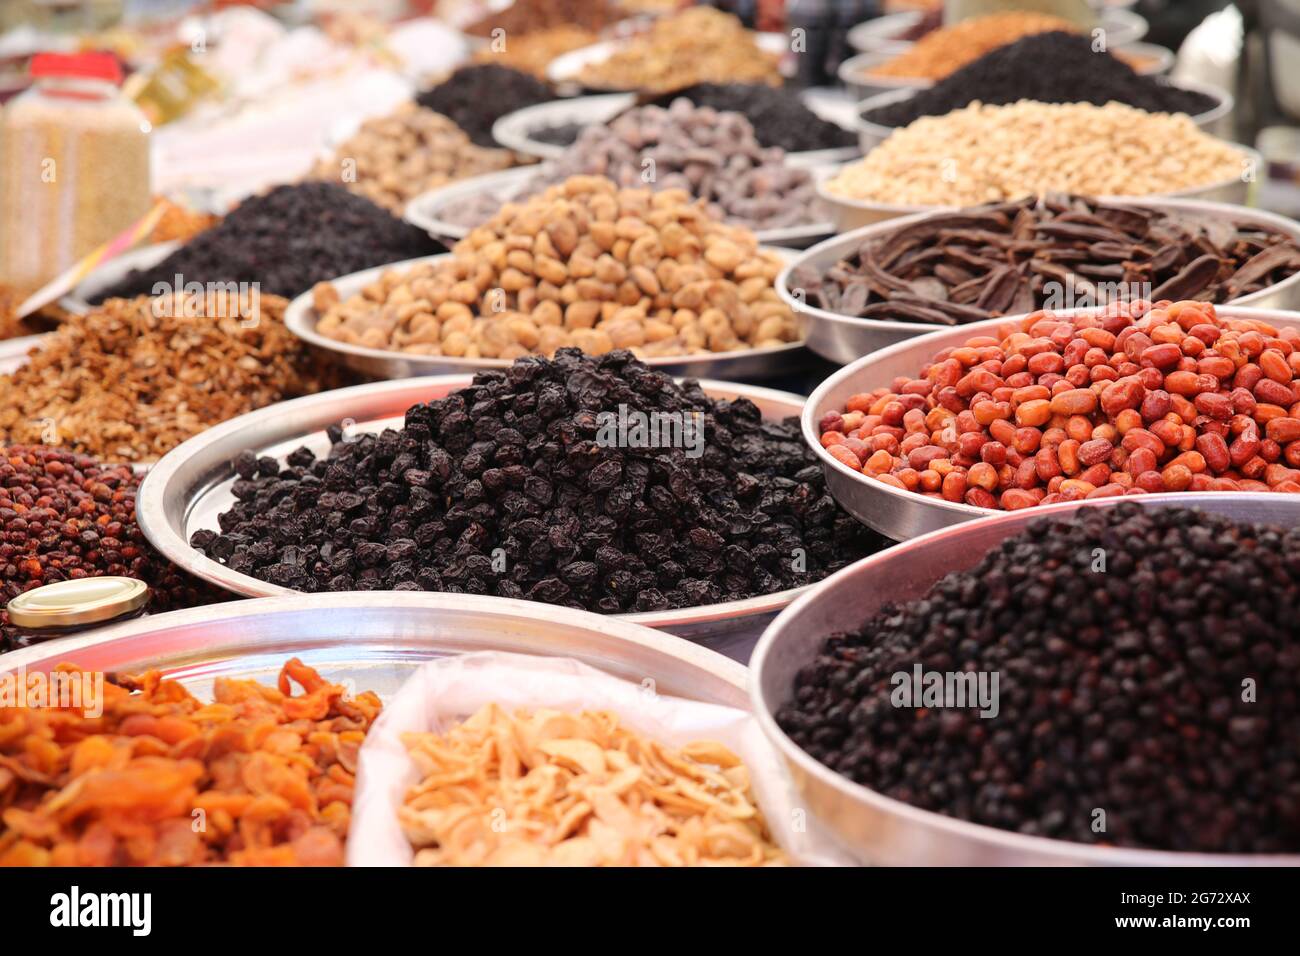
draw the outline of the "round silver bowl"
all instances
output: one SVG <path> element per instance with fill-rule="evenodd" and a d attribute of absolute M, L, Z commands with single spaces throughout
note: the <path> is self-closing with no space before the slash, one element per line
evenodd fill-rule
<path fill-rule="evenodd" d="M 382 431 L 386 427 L 401 427 L 406 409 L 416 404 L 438 399 L 470 384 L 471 376 L 460 375 L 385 381 L 335 390 L 276 404 L 212 427 L 175 448 L 155 465 L 139 489 L 136 506 L 138 524 L 152 545 L 168 560 L 219 588 L 248 597 L 286 596 L 300 593 L 235 571 L 201 554 L 188 543 L 192 534 L 198 529 L 218 529 L 217 517 L 234 503 L 232 461 L 245 449 L 280 459 L 304 444 L 320 457 L 331 447 L 325 431 L 329 425 L 344 425 L 347 434 Z M 749 599 L 677 610 L 624 614 L 613 617 L 696 640 L 745 661 L 761 628 L 776 613 L 806 588 L 797 588 Z M 748 398 L 759 407 L 765 418 L 778 420 L 800 414 L 803 397 L 760 387 L 704 380 L 700 384 L 710 396 L 721 399 Z"/>
<path fill-rule="evenodd" d="M 478 596 L 408 592 L 344 592 L 238 601 L 160 614 L 41 643 L 0 656 L 0 670 L 26 668 L 27 672 L 46 672 L 63 661 L 94 671 L 137 673 L 156 668 L 206 699 L 216 678 L 254 679 L 273 687 L 283 662 L 296 656 L 334 683 L 346 683 L 354 694 L 372 690 L 387 700 L 423 661 L 472 652 L 492 651 L 574 658 L 619 677 L 640 683 L 651 679 L 655 692 L 747 709 L 744 667 L 714 652 L 639 625 L 586 612 L 522 601 Z"/>
<path fill-rule="evenodd" d="M 923 19 L 923 12 L 912 10 L 877 17 L 856 25 L 847 34 L 847 42 L 856 50 L 867 52 L 891 45 L 903 49 L 909 48 L 912 42 L 901 39 Z M 1106 42 L 1109 47 L 1126 46 L 1142 40 L 1149 30 L 1149 23 L 1145 18 L 1125 8 L 1132 5 L 1131 0 L 1116 2 L 1102 0 L 1092 6 L 1098 7 L 1098 25 L 1106 31 Z"/>
<path fill-rule="evenodd" d="M 1215 99 L 1215 105 L 1206 111 L 1192 116 L 1194 123 L 1205 133 L 1221 137 L 1231 133 L 1231 115 L 1235 105 L 1234 97 L 1225 89 L 1211 84 L 1185 80 L 1175 81 L 1161 77 L 1162 84 L 1205 94 Z M 858 127 L 860 149 L 864 154 L 882 143 L 901 127 L 881 124 L 866 120 L 865 116 L 875 110 L 905 102 L 918 94 L 916 89 L 902 89 L 870 96 L 858 104 Z"/>
<path fill-rule="evenodd" d="M 426 231 L 429 235 L 450 245 L 465 237 L 474 228 L 445 218 L 445 214 L 450 205 L 485 194 L 497 197 L 502 205 L 525 195 L 529 183 L 541 167 L 526 166 L 468 178 L 422 193 L 408 202 L 403 213 L 406 221 Z M 760 244 L 802 249 L 829 236 L 837 230 L 829 220 L 773 229 L 753 230 Z M 817 155 L 809 152 L 805 157 Z"/>
<path fill-rule="evenodd" d="M 638 97 L 632 93 L 613 93 L 569 98 L 533 105 L 502 116 L 495 122 L 492 130 L 493 138 L 499 143 L 515 152 L 545 160 L 557 159 L 573 146 L 546 142 L 534 137 L 537 131 L 573 124 L 590 125 L 606 124 L 635 104 Z M 788 152 L 785 157 L 792 166 L 805 167 L 844 162 L 859 155 L 856 146 L 820 150 Z M 815 114 L 818 100 L 805 92 L 802 98 Z M 831 122 L 838 121 L 827 117 L 821 117 Z"/>
<path fill-rule="evenodd" d="M 867 525 L 898 542 L 974 519 L 1001 516 L 1008 512 L 934 498 L 888 485 L 847 467 L 829 455 L 821 445 L 818 423 L 829 411 L 842 411 L 849 396 L 887 385 L 898 376 L 916 377 L 923 365 L 945 348 L 955 347 L 978 335 L 996 335 L 1019 328 L 1025 316 L 1000 318 L 963 325 L 898 342 L 850 364 L 827 378 L 813 393 L 805 404 L 801 422 L 803 435 L 823 466 L 828 490 L 840 506 Z M 1275 326 L 1300 328 L 1300 313 L 1233 306 L 1215 306 L 1220 317 L 1257 319 Z M 1300 495 L 1266 493 L 1293 503 L 1300 517 Z M 1229 493 L 1222 492 L 1194 493 L 1195 498 L 1217 498 Z M 1024 509 L 1026 514 L 1042 513 L 1043 507 Z M 1060 310 L 1057 314 L 1066 315 L 1089 310 Z M 1163 496 L 1134 495 L 1124 500 Z"/>
<path fill-rule="evenodd" d="M 952 328 L 947 326 L 852 317 L 812 307 L 799 299 L 791 285 L 794 269 L 807 266 L 823 271 L 854 251 L 866 240 L 884 236 L 934 214 L 927 212 L 863 227 L 818 244 L 795 257 L 777 278 L 776 289 L 783 300 L 803 316 L 807 347 L 815 353 L 839 364 L 854 362 L 865 355 L 904 340 Z M 1157 201 L 1132 200 L 1133 204 L 1149 208 L 1207 217 L 1221 217 L 1260 224 L 1284 233 L 1300 244 L 1300 223 L 1272 213 L 1240 206 L 1195 200 L 1162 199 Z M 1232 301 L 1230 305 L 1283 310 L 1300 309 L 1300 274 L 1296 274 L 1270 287 Z"/>
<path fill-rule="evenodd" d="M 1123 500 L 1146 507 L 1189 506 L 1241 520 L 1293 525 L 1300 514 L 1300 499 L 1283 494 L 1224 494 L 1140 496 L 1052 506 L 1013 513 L 933 533 L 868 557 L 826 579 L 787 608 L 766 630 L 751 659 L 749 687 L 753 710 L 761 728 L 784 758 L 806 807 L 862 863 L 879 865 L 954 866 L 1079 865 L 1192 866 L 1300 865 L 1300 856 L 1189 853 L 1089 845 L 1015 833 L 919 809 L 849 780 L 812 758 L 780 729 L 773 716 L 789 699 L 797 672 L 814 658 L 824 639 L 832 633 L 860 628 L 885 604 L 917 599 L 946 574 L 970 568 L 1002 540 L 1023 530 L 1031 520 L 1084 507 L 1111 507 Z"/>
<path fill-rule="evenodd" d="M 953 208 L 945 206 L 896 204 L 847 198 L 827 190 L 826 183 L 844 168 L 823 168 L 814 173 L 818 197 L 831 209 L 836 225 L 835 231 L 840 234 L 868 225 L 915 214 Z M 1266 169 L 1261 154 L 1253 148 L 1232 143 L 1244 156 L 1242 174 L 1231 179 L 1175 191 L 1144 196 L 1121 196 L 1099 197 L 1109 201 L 1124 200 L 1138 202 L 1168 199 L 1191 199 L 1245 206 L 1250 205 L 1253 186 L 1261 170 Z"/>
<path fill-rule="evenodd" d="M 325 358 L 374 378 L 394 379 L 508 368 L 513 362 L 503 359 L 432 356 L 346 343 L 322 334 L 316 329 L 320 316 L 314 306 L 313 293 L 309 291 L 295 298 L 286 309 L 284 320 L 287 329 Z M 649 366 L 669 374 L 684 377 L 720 377 L 728 379 L 768 379 L 791 374 L 808 358 L 804 342 L 798 341 L 768 349 L 748 349 L 698 355 L 652 357 L 642 360 Z M 356 294 L 388 271 L 449 258 L 451 254 L 445 253 L 376 267 L 334 279 L 332 283 L 343 301 Z M 788 262 L 793 257 L 793 250 L 770 248 Z"/>

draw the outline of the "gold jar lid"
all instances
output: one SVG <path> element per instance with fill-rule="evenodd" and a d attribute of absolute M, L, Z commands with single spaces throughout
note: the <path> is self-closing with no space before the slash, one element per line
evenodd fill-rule
<path fill-rule="evenodd" d="M 72 628 L 107 622 L 139 610 L 148 600 L 148 586 L 143 582 L 132 578 L 116 576 L 103 576 L 61 581 L 35 588 L 12 599 L 5 608 L 12 624 L 19 627 L 40 629 L 57 628 Z"/>

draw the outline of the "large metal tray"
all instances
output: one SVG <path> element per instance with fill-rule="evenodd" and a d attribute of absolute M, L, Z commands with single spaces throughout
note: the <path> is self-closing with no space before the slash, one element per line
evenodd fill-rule
<path fill-rule="evenodd" d="M 286 310 L 284 321 L 288 330 L 330 360 L 374 378 L 392 379 L 468 372 L 509 367 L 510 359 L 462 358 L 422 355 L 350 344 L 325 336 L 316 330 L 320 316 L 314 308 L 312 291 L 295 297 Z M 789 376 L 809 358 L 803 341 L 796 341 L 776 348 L 740 350 L 702 355 L 652 357 L 644 360 L 647 365 L 676 376 L 758 380 Z M 446 253 L 370 268 L 331 281 L 344 300 L 359 292 L 387 271 L 448 258 L 450 254 Z M 775 248 L 770 250 L 788 260 L 794 255 L 791 250 Z"/>
<path fill-rule="evenodd" d="M 890 233 L 932 214 L 928 212 L 866 226 L 823 242 L 796 256 L 777 279 L 776 288 L 783 299 L 804 316 L 808 347 L 818 355 L 841 364 L 850 363 L 874 351 L 907 339 L 950 328 L 946 326 L 857 318 L 810 307 L 795 296 L 789 282 L 794 270 L 807 265 L 823 271 L 854 250 L 865 240 Z M 1186 199 L 1162 199 L 1153 201 L 1133 200 L 1133 204 L 1161 210 L 1255 222 L 1283 232 L 1300 242 L 1300 222 L 1260 210 L 1228 204 Z M 1300 277 L 1298 273 L 1268 288 L 1234 300 L 1233 305 L 1277 309 L 1300 309 Z"/>
<path fill-rule="evenodd" d="M 498 651 L 574 658 L 634 682 L 653 681 L 654 692 L 748 709 L 744 667 L 709 650 L 638 625 L 585 612 L 520 601 L 464 595 L 400 592 L 352 592 L 239 601 L 161 614 L 42 643 L 0 657 L 0 670 L 46 671 L 64 661 L 90 670 L 129 673 L 158 668 L 207 700 L 215 677 L 254 679 L 273 687 L 283 662 L 297 656 L 332 682 L 345 684 L 354 692 L 374 691 L 387 700 L 420 663 L 434 658 L 479 651 Z"/>
<path fill-rule="evenodd" d="M 1208 110 L 1192 116 L 1193 121 L 1204 133 L 1222 137 L 1231 133 L 1231 115 L 1236 101 L 1228 90 L 1212 84 L 1186 80 L 1175 81 L 1162 77 L 1158 82 L 1164 85 L 1201 93 L 1213 98 L 1216 104 Z M 917 89 L 902 89 L 870 96 L 857 105 L 859 143 L 862 153 L 868 153 L 900 128 L 872 122 L 865 119 L 866 114 L 878 109 L 907 101 L 917 95 Z"/>
<path fill-rule="evenodd" d="M 469 178 L 422 193 L 408 202 L 403 213 L 406 221 L 428 232 L 430 236 L 451 245 L 468 234 L 472 228 L 443 218 L 444 211 L 452 204 L 485 193 L 498 195 L 504 203 L 522 193 L 530 180 L 539 170 L 539 166 L 525 166 Z M 753 231 L 760 244 L 803 248 L 834 234 L 836 230 L 832 222 L 824 221 L 797 226 Z"/>
<path fill-rule="evenodd" d="M 851 199 L 827 191 L 824 184 L 840 170 L 835 168 L 823 167 L 815 171 L 817 194 L 825 204 L 831 208 L 836 224 L 835 232 L 839 234 L 871 224 L 924 212 L 933 212 L 950 207 L 906 205 Z M 1250 205 L 1256 176 L 1265 169 L 1262 154 L 1250 147 L 1234 143 L 1233 146 L 1246 156 L 1242 175 L 1232 179 L 1176 191 L 1140 196 L 1117 196 L 1099 197 L 1112 201 L 1125 199 L 1136 202 L 1170 199 L 1192 199 L 1246 206 Z M 1250 177 L 1245 176 L 1246 171 L 1253 173 Z"/>
<path fill-rule="evenodd" d="M 204 431 L 167 454 L 151 470 L 137 494 L 137 520 L 146 537 L 167 559 L 208 582 L 236 594 L 253 597 L 282 596 L 299 593 L 235 571 L 201 554 L 188 543 L 194 530 L 218 528 L 217 517 L 232 505 L 233 461 L 245 449 L 280 459 L 303 444 L 320 456 L 330 448 L 325 429 L 330 425 L 347 424 L 346 433 L 373 432 L 401 425 L 407 407 L 439 398 L 469 384 L 471 376 L 443 376 L 366 384 L 283 402 L 239 417 Z M 696 640 L 740 660 L 746 660 L 760 631 L 770 618 L 806 588 L 799 588 L 744 600 L 677 610 L 624 614 L 617 618 Z M 779 419 L 799 414 L 804 401 L 800 396 L 753 386 L 703 380 L 700 384 L 714 397 L 728 399 L 743 397 L 752 400 L 767 418 Z"/>
<path fill-rule="evenodd" d="M 546 160 L 561 157 L 572 146 L 547 142 L 534 138 L 533 132 L 573 124 L 605 124 L 634 105 L 638 97 L 632 93 L 613 93 L 562 99 L 530 106 L 502 116 L 493 125 L 492 136 L 498 143 L 517 152 Z M 859 154 L 855 146 L 841 148 L 787 153 L 787 161 L 793 166 L 815 166 L 848 161 Z M 803 98 L 810 110 L 819 115 L 818 108 L 821 98 L 804 94 Z M 838 122 L 837 118 L 822 116 L 830 122 Z"/>
<path fill-rule="evenodd" d="M 806 805 L 860 862 L 887 865 L 964 865 L 968 866 L 1049 865 L 1300 865 L 1300 855 L 1262 856 L 1184 853 L 1086 845 L 1020 834 L 968 822 L 911 806 L 842 777 L 803 751 L 777 726 L 773 715 L 789 698 L 796 672 L 813 658 L 826 635 L 859 627 L 886 603 L 917 599 L 946 574 L 973 566 L 991 548 L 1035 518 L 1072 510 L 1080 505 L 1071 503 L 1013 513 L 936 532 L 868 557 L 826 579 L 784 611 L 765 632 L 752 658 L 749 684 L 755 719 L 783 756 Z M 1191 506 L 1234 518 L 1292 526 L 1300 510 L 1300 499 L 1287 495 L 1221 493 L 1217 494 L 1144 496 L 1087 502 L 1083 507 L 1108 507 L 1123 501 L 1150 507 L 1173 505 Z"/>
<path fill-rule="evenodd" d="M 804 408 L 801 424 L 804 438 L 822 463 L 828 489 L 837 502 L 856 518 L 895 541 L 904 541 L 945 527 L 978 518 L 1005 515 L 1004 511 L 945 501 L 890 486 L 847 467 L 831 457 L 821 445 L 818 423 L 828 411 L 842 411 L 849 396 L 887 385 L 897 376 L 914 377 L 938 351 L 959 345 L 974 336 L 999 334 L 1000 330 L 1015 327 L 1023 316 L 992 319 L 957 327 L 902 341 L 862 358 L 828 377 L 811 395 Z M 1258 319 L 1278 327 L 1300 327 L 1300 313 L 1232 306 L 1215 306 L 1218 316 Z M 1300 494 L 1264 493 L 1291 503 L 1294 515 L 1300 518 Z M 1226 492 L 1195 493 L 1194 498 L 1219 498 Z M 1030 508 L 1025 513 L 1040 513 L 1042 508 Z M 1085 310 L 1059 310 L 1062 315 Z M 1166 498 L 1166 494 L 1134 497 Z"/>

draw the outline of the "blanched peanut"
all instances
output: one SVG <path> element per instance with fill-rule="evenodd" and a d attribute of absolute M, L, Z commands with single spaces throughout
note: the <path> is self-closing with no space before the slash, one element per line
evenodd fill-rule
<path fill-rule="evenodd" d="M 504 205 L 497 217 L 457 245 L 452 258 L 402 271 L 389 270 L 353 298 L 340 303 L 330 287 L 317 289 L 315 299 L 327 308 L 317 324 L 322 333 L 348 342 L 363 339 L 373 347 L 458 356 L 507 357 L 530 352 L 548 355 L 568 344 L 599 353 L 622 347 L 660 356 L 776 346 L 799 339 L 799 323 L 771 286 L 781 262 L 773 254 L 759 250 L 752 234 L 711 221 L 679 191 L 620 190 L 602 177 L 575 177 L 531 200 Z"/>

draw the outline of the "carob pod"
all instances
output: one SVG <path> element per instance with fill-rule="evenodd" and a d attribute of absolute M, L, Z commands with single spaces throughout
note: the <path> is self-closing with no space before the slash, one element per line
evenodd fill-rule
<path fill-rule="evenodd" d="M 1300 246 L 1288 235 L 1256 223 L 1131 206 L 1110 205 L 1079 197 L 1057 194 L 934 214 L 896 230 L 861 242 L 853 252 L 822 272 L 807 265 L 796 270 L 791 281 L 811 306 L 854 317 L 933 324 L 963 323 L 1042 308 L 1065 295 L 1078 304 L 1104 304 L 1112 298 L 1197 299 L 1220 304 L 1266 288 L 1300 271 Z M 948 320 L 937 321 L 933 313 L 942 312 Z"/>

